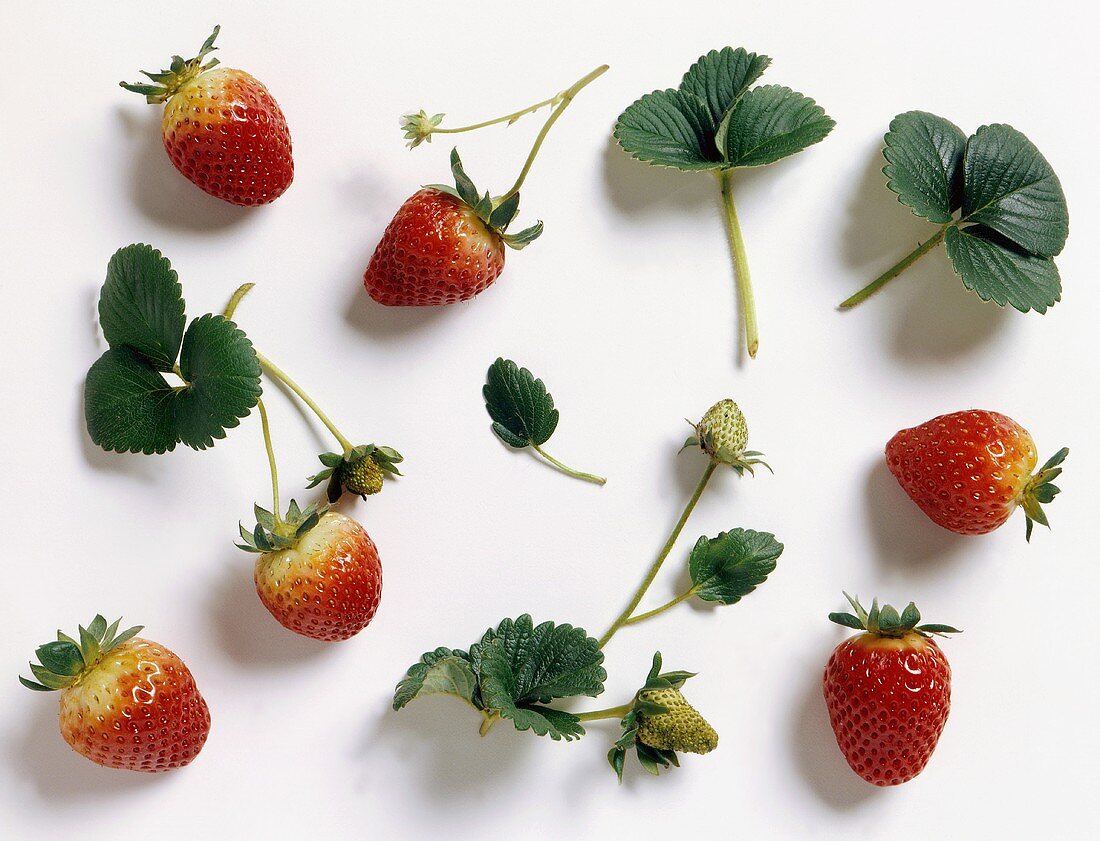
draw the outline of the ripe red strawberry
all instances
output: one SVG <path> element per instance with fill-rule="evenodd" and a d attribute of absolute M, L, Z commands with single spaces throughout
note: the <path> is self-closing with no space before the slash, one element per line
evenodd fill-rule
<path fill-rule="evenodd" d="M 504 245 L 520 250 L 540 235 L 543 227 L 541 222 L 517 234 L 507 234 L 506 230 L 518 211 L 520 193 L 514 192 L 502 200 L 493 201 L 487 192 L 481 197 L 463 169 L 457 150 L 452 150 L 451 164 L 457 187 L 434 185 L 420 190 L 404 203 L 391 221 L 374 253 L 364 276 L 365 289 L 375 301 L 388 306 L 428 306 L 454 303 L 472 298 L 493 283 L 503 270 L 505 260 Z"/>
<path fill-rule="evenodd" d="M 838 745 L 850 767 L 866 781 L 879 786 L 897 785 L 913 778 L 924 769 L 938 742 L 950 709 L 951 669 L 942 651 L 929 635 L 960 633 L 949 625 L 919 624 L 920 614 L 911 602 L 900 615 L 889 604 L 880 610 L 876 599 L 869 614 L 856 600 L 845 594 L 856 613 L 830 613 L 830 621 L 865 632 L 838 645 L 824 670 L 823 692 Z"/>
<path fill-rule="evenodd" d="M 1061 490 L 1051 482 L 1060 475 L 1069 449 L 1062 448 L 1036 472 L 1037 450 L 1029 433 L 1015 421 L 999 413 L 983 410 L 967 410 L 939 416 L 916 427 L 898 432 L 885 446 L 887 465 L 906 493 L 937 524 L 958 534 L 985 534 L 1001 526 L 1019 506 L 1023 508 L 1026 516 L 1026 537 L 1030 540 L 1034 522 L 1050 527 L 1041 505 L 1050 502 Z"/>
<path fill-rule="evenodd" d="M 241 549 L 262 553 L 255 564 L 254 581 L 260 600 L 277 621 L 289 630 L 320 641 L 336 641 L 350 638 L 365 628 L 375 615 L 380 599 L 382 583 L 381 563 L 375 545 L 360 523 L 342 514 L 309 506 L 304 512 L 292 501 L 286 517 L 276 521 L 273 515 L 257 507 L 258 524 L 253 532 L 240 528 L 245 544 L 238 544 Z"/>
<path fill-rule="evenodd" d="M 218 48 L 212 46 L 221 28 L 217 26 L 196 57 L 186 61 L 174 56 L 170 69 L 155 73 L 144 72 L 154 83 L 120 84 L 128 90 L 143 94 L 150 104 L 166 103 L 162 125 L 163 143 L 175 167 L 189 180 L 209 194 L 235 205 L 254 206 L 272 202 L 290 186 L 294 172 L 290 135 L 282 110 L 263 84 L 245 71 L 219 67 L 217 58 L 203 64 L 204 57 Z"/>
<path fill-rule="evenodd" d="M 78 753 L 105 767 L 156 773 L 189 764 L 201 750 L 210 731 L 210 712 L 188 668 L 177 655 L 159 644 L 136 637 L 141 626 L 117 633 L 119 620 L 108 627 L 106 620 L 98 614 L 87 628 L 79 628 L 79 641 L 58 631 L 58 640 L 39 647 L 35 653 L 41 664 L 30 663 L 30 670 L 38 682 L 19 677 L 24 686 L 39 691 L 60 690 L 60 730 L 67 743 Z"/>

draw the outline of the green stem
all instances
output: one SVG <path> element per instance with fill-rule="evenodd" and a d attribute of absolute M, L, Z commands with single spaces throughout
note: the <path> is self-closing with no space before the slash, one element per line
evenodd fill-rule
<path fill-rule="evenodd" d="M 576 713 L 577 718 L 581 721 L 590 721 L 610 719 L 620 719 L 627 715 L 633 706 L 633 702 L 619 706 L 586 712 Z"/>
<path fill-rule="evenodd" d="M 504 116 L 457 128 L 449 128 L 433 127 L 428 134 L 450 134 L 461 133 L 480 129 L 504 122 L 511 123 L 524 116 L 548 105 L 556 105 L 560 100 L 563 94 L 559 93 L 552 97 L 520 110 Z"/>
<path fill-rule="evenodd" d="M 527 176 L 544 140 L 550 129 L 571 102 L 578 92 L 609 69 L 608 65 L 602 65 L 579 80 L 559 95 L 559 101 L 540 131 L 515 183 L 495 204 L 499 205 L 518 193 Z"/>
<path fill-rule="evenodd" d="M 537 444 L 532 443 L 532 446 L 535 451 L 560 471 L 571 476 L 603 486 L 606 482 L 606 479 L 596 475 L 575 470 L 569 467 L 549 454 Z"/>
<path fill-rule="evenodd" d="M 495 712 L 487 713 L 482 711 L 483 720 L 479 730 L 479 736 L 485 737 L 492 727 L 500 718 L 499 712 Z"/>
<path fill-rule="evenodd" d="M 947 223 L 938 232 L 893 266 L 865 287 L 838 305 L 840 309 L 849 309 L 864 301 L 901 273 L 920 258 L 938 245 L 944 238 L 947 231 L 955 223 Z"/>
<path fill-rule="evenodd" d="M 598 645 L 602 649 L 620 628 L 628 622 L 655 578 L 684 527 L 689 517 L 700 498 L 719 462 L 712 459 L 708 463 L 707 467 L 686 506 L 656 559 L 650 567 L 644 580 L 635 593 L 627 607 L 616 619 L 599 640 Z"/>
<path fill-rule="evenodd" d="M 277 468 L 271 436 L 268 415 L 262 399 L 256 401 L 261 420 L 262 432 L 267 455 L 271 479 L 273 503 L 273 513 L 276 524 L 281 523 L 281 513 L 280 497 Z"/>
<path fill-rule="evenodd" d="M 697 591 L 695 586 L 663 605 L 644 613 L 632 616 L 623 623 L 625 625 L 633 625 L 654 617 L 687 600 L 693 597 Z"/>
<path fill-rule="evenodd" d="M 718 172 L 721 194 L 726 216 L 726 227 L 729 246 L 734 264 L 735 278 L 742 316 L 744 320 L 747 351 L 751 359 L 756 356 L 759 344 L 758 325 L 754 297 L 744 241 L 738 219 L 732 188 L 733 169 L 725 169 Z"/>

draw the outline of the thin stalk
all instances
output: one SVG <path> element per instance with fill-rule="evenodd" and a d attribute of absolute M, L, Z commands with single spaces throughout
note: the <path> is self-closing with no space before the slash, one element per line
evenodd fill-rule
<path fill-rule="evenodd" d="M 580 721 L 592 721 L 610 719 L 621 719 L 629 713 L 633 705 L 633 702 L 619 706 L 575 714 Z"/>
<path fill-rule="evenodd" d="M 571 102 L 578 92 L 609 69 L 607 64 L 600 66 L 583 77 L 559 95 L 559 101 L 540 131 L 515 183 L 495 204 L 499 205 L 518 193 L 527 176 L 544 140 L 550 129 Z"/>
<path fill-rule="evenodd" d="M 654 617 L 687 600 L 693 597 L 697 588 L 693 587 L 665 604 L 644 613 L 632 616 L 623 623 L 625 625 L 633 625 Z"/>
<path fill-rule="evenodd" d="M 282 522 L 281 515 L 280 495 L 277 468 L 271 436 L 268 415 L 262 399 L 257 401 L 257 406 L 261 421 L 262 431 L 269 467 L 271 480 L 273 503 L 272 511 L 277 524 Z"/>
<path fill-rule="evenodd" d="M 707 467 L 686 506 L 656 559 L 649 569 L 642 583 L 637 590 L 626 608 L 616 619 L 600 639 L 598 643 L 599 648 L 603 648 L 620 628 L 628 622 L 649 588 L 667 557 L 699 500 L 719 462 L 712 459 L 708 463 Z"/>
<path fill-rule="evenodd" d="M 504 116 L 461 127 L 452 128 L 432 127 L 429 134 L 450 134 L 461 133 L 480 129 L 504 122 L 511 123 L 525 115 L 536 111 L 548 105 L 556 105 L 560 100 L 563 94 L 559 93 L 554 96 L 520 110 Z"/>
<path fill-rule="evenodd" d="M 537 444 L 532 443 L 532 446 L 535 451 L 546 460 L 562 472 L 573 477 L 594 483 L 602 486 L 606 483 L 606 479 L 594 474 L 578 471 L 569 467 L 549 454 Z"/>
<path fill-rule="evenodd" d="M 483 720 L 479 730 L 479 736 L 485 737 L 492 727 L 501 717 L 499 712 L 485 713 L 487 712 L 482 711 Z"/>
<path fill-rule="evenodd" d="M 838 305 L 840 309 L 849 309 L 864 301 L 901 273 L 920 258 L 937 246 L 944 239 L 946 232 L 955 223 L 947 223 L 938 232 L 893 266 L 865 287 Z"/>
<path fill-rule="evenodd" d="M 732 190 L 733 169 L 727 169 L 718 171 L 722 199 L 725 211 L 727 236 L 734 266 L 735 278 L 742 316 L 744 320 L 747 351 L 751 359 L 756 356 L 759 345 L 758 327 L 755 303 L 745 245 L 738 218 Z"/>

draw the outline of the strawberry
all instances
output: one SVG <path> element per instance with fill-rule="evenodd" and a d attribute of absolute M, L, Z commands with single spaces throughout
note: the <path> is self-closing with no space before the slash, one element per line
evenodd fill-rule
<path fill-rule="evenodd" d="M 659 750 L 687 752 L 697 754 L 705 754 L 715 749 L 718 743 L 718 736 L 715 730 L 691 705 L 677 687 L 643 689 L 638 695 L 641 709 L 654 709 L 653 704 L 664 711 L 638 715 L 637 738 L 639 742 Z"/>
<path fill-rule="evenodd" d="M 212 46 L 221 28 L 217 26 L 194 58 L 186 61 L 174 56 L 170 68 L 155 74 L 142 71 L 153 83 L 120 83 L 123 88 L 145 95 L 148 104 L 165 104 L 161 131 L 165 148 L 177 170 L 204 191 L 231 204 L 246 206 L 262 205 L 277 199 L 291 184 L 294 172 L 291 143 L 288 127 L 280 107 L 262 83 L 242 70 L 219 67 L 217 58 L 203 63 L 207 55 L 218 48 Z"/>
<path fill-rule="evenodd" d="M 330 503 L 336 503 L 345 491 L 364 498 L 382 491 L 385 478 L 402 475 L 396 465 L 404 460 L 401 454 L 391 447 L 368 444 L 351 447 L 343 453 L 326 452 L 318 456 L 325 468 L 308 479 L 308 488 L 313 488 L 327 480 L 326 493 Z"/>
<path fill-rule="evenodd" d="M 920 614 L 911 602 L 900 615 L 889 604 L 880 609 L 876 600 L 868 614 L 857 600 L 845 594 L 856 613 L 830 613 L 830 621 L 865 632 L 843 642 L 833 651 L 824 672 L 823 689 L 831 723 L 839 747 L 852 770 L 868 782 L 880 786 L 896 785 L 912 779 L 925 768 L 938 742 L 949 712 L 951 672 L 947 659 L 930 634 L 960 633 L 956 629 L 946 625 L 920 624 Z"/>
<path fill-rule="evenodd" d="M 359 523 L 343 514 L 310 506 L 302 512 L 292 500 L 286 516 L 279 518 L 256 506 L 257 525 L 252 533 L 241 527 L 242 550 L 261 553 L 255 565 L 254 579 L 257 593 L 262 603 L 280 624 L 296 633 L 322 641 L 345 640 L 359 633 L 374 617 L 381 596 L 382 570 L 375 544 Z"/>
<path fill-rule="evenodd" d="M 365 289 L 375 301 L 388 306 L 434 306 L 468 300 L 488 288 L 501 275 L 505 260 L 504 246 L 522 249 L 542 233 L 542 222 L 517 234 L 505 233 L 518 211 L 519 192 L 495 201 L 486 193 L 481 197 L 463 169 L 456 149 L 451 155 L 451 164 L 457 187 L 435 185 L 419 190 L 402 205 L 388 226 L 372 257 L 364 276 Z"/>
<path fill-rule="evenodd" d="M 44 644 L 35 651 L 40 664 L 29 664 L 36 681 L 20 677 L 21 684 L 36 691 L 60 690 L 60 728 L 63 738 L 76 752 L 105 767 L 156 773 L 189 764 L 201 750 L 209 733 L 211 721 L 209 710 L 188 668 L 178 656 L 160 644 L 136 637 L 140 626 L 118 633 L 119 619 L 108 627 L 106 620 L 98 614 L 87 628 L 79 627 L 79 640 L 58 632 L 57 641 Z"/>
<path fill-rule="evenodd" d="M 711 406 L 697 424 L 692 424 L 695 433 L 685 441 L 684 447 L 700 447 L 713 461 L 731 465 L 741 476 L 746 471 L 752 474 L 754 465 L 762 465 L 770 470 L 770 466 L 762 460 L 763 453 L 746 449 L 748 441 L 748 429 L 746 420 L 737 403 L 730 399 L 723 399 Z"/>
<path fill-rule="evenodd" d="M 930 519 L 944 528 L 960 534 L 974 535 L 988 533 L 1001 526 L 1019 506 L 1025 512 L 1026 536 L 1030 541 L 1034 522 L 1050 527 L 1041 505 L 1050 502 L 1061 490 L 1051 482 L 1060 475 L 1069 449 L 1061 449 L 1035 472 L 1038 452 L 1029 433 L 1009 417 L 987 410 L 971 410 L 942 415 L 913 428 L 902 430 L 892 437 L 885 449 L 887 465 L 903 489 Z"/>

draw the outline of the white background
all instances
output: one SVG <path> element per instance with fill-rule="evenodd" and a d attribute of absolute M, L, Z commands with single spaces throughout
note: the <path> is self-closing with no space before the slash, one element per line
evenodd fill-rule
<path fill-rule="evenodd" d="M 0 331 L 5 623 L 0 664 L 0 833 L 6 838 L 220 837 L 449 838 L 620 838 L 681 825 L 686 836 L 829 838 L 886 830 L 945 839 L 1057 837 L 1085 829 L 1097 773 L 1095 630 L 1096 324 L 1094 26 L 1059 3 L 878 4 L 765 3 L 508 3 L 264 4 L 264 10 L 195 1 L 182 5 L 5 3 L 1 16 L 3 302 Z M 260 349 L 302 381 L 354 439 L 392 444 L 407 456 L 407 478 L 353 508 L 381 548 L 386 591 L 374 624 L 351 642 L 326 647 L 283 631 L 253 595 L 250 558 L 232 547 L 237 522 L 268 492 L 257 418 L 251 417 L 212 450 L 155 457 L 104 454 L 85 438 L 81 404 L 83 374 L 102 349 L 94 307 L 109 255 L 134 240 L 160 247 L 179 270 L 191 316 L 220 309 L 239 282 L 257 282 L 238 319 Z M 588 708 L 626 701 L 659 647 L 670 667 L 700 671 L 688 694 L 721 733 L 721 749 L 654 780 L 632 766 L 620 787 L 603 760 L 614 729 L 597 723 L 579 743 L 553 743 L 500 726 L 479 740 L 475 715 L 452 699 L 429 699 L 392 714 L 391 688 L 424 649 L 468 645 L 490 624 L 525 611 L 599 632 L 621 607 L 675 519 L 704 464 L 698 453 L 675 455 L 692 419 L 725 395 L 739 400 L 777 475 L 714 481 L 647 603 L 666 600 L 684 580 L 677 568 L 695 537 L 738 526 L 774 531 L 787 548 L 771 581 L 734 608 L 678 610 L 621 634 L 607 648 L 607 693 Z M 934 230 L 886 192 L 880 139 L 894 114 L 916 108 L 942 113 L 967 130 L 1001 120 L 1025 131 L 1058 170 L 1070 202 L 1072 236 L 1060 260 L 1065 299 L 1045 317 L 1000 310 L 969 295 L 938 252 L 857 311 L 840 315 L 834 306 Z M 509 262 L 502 280 L 474 302 L 441 310 L 383 310 L 364 295 L 360 276 L 391 214 L 420 184 L 447 179 L 448 139 L 408 152 L 396 124 L 407 110 L 446 111 L 452 126 L 493 116 L 552 94 L 604 61 L 613 69 L 583 93 L 557 124 L 524 191 L 523 220 L 545 219 L 545 237 Z M 731 43 L 774 56 L 766 79 L 813 95 L 839 123 L 825 143 L 739 180 L 736 188 L 759 302 L 762 342 L 757 361 L 738 360 L 731 272 L 713 179 L 647 168 L 608 142 L 614 117 L 641 93 L 674 84 L 701 52 Z M 24 692 L 14 680 L 35 645 L 99 612 L 137 622 L 186 659 L 213 711 L 213 731 L 201 757 L 186 770 L 151 777 L 100 769 L 70 751 L 56 731 L 56 698 Z M 920 605 L 927 618 L 966 629 L 944 645 L 955 672 L 952 714 L 935 757 L 921 777 L 897 790 L 876 790 L 850 773 L 834 744 L 818 686 L 823 663 L 845 632 L 824 620 L 846 590 Z M 297 178 L 286 196 L 259 210 L 238 210 L 207 197 L 174 172 L 159 142 L 159 111 L 116 86 L 178 53 L 191 56 L 216 21 L 223 25 L 220 58 L 261 78 L 284 108 L 293 136 Z M 942 412 L 974 406 L 1002 410 L 1030 428 L 1044 458 L 1064 444 L 1072 449 L 1051 522 L 1026 546 L 1022 514 L 991 536 L 959 539 L 926 521 L 885 471 L 880 451 L 893 432 Z M 610 478 L 603 489 L 565 478 L 491 436 L 479 392 L 486 366 L 503 353 L 544 377 L 563 412 L 550 452 Z M 510 185 L 544 114 L 460 139 L 469 173 L 492 191 Z M 286 489 L 300 487 L 330 442 L 275 392 L 269 400 Z"/>

